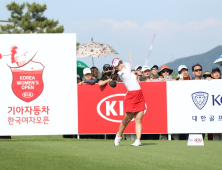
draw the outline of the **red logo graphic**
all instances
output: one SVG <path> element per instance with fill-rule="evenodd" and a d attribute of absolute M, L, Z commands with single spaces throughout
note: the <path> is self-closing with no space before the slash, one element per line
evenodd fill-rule
<path fill-rule="evenodd" d="M 125 114 L 124 109 L 124 101 L 126 94 L 113 94 L 115 95 L 111 95 L 107 97 L 106 97 L 99 102 L 97 106 L 97 111 L 100 116 L 104 119 L 113 122 L 121 122 L 124 118 Z M 146 112 L 145 110 L 144 114 Z M 134 121 L 134 119 L 131 120 Z"/>
<path fill-rule="evenodd" d="M 203 142 L 202 141 L 202 139 L 200 138 L 196 138 L 195 137 L 194 142 L 199 143 Z"/>
<path fill-rule="evenodd" d="M 38 97 L 42 93 L 44 86 L 42 78 L 42 74 L 45 66 L 38 62 L 31 60 L 35 57 L 36 53 L 34 54 L 29 53 L 29 50 L 25 49 L 21 50 L 16 46 L 11 46 L 10 50 L 12 54 L 5 55 L 1 55 L 0 53 L 0 59 L 4 56 L 10 56 L 11 58 L 9 63 L 7 64 L 10 68 L 12 72 L 13 77 L 12 84 L 12 89 L 15 95 L 20 99 L 26 102 L 28 102 L 32 101 Z"/>

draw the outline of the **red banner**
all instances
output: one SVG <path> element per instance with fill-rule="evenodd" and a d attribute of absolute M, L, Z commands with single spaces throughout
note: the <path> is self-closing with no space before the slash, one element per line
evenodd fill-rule
<path fill-rule="evenodd" d="M 101 87 L 97 84 L 93 85 L 86 84 L 78 85 L 78 128 L 79 134 L 115 134 L 118 130 L 120 123 L 124 118 L 124 102 L 125 96 L 127 91 L 123 83 L 118 83 L 116 88 L 113 88 L 108 85 L 102 86 Z M 147 83 L 142 81 L 140 84 L 145 98 L 147 110 L 146 110 L 142 121 L 143 127 L 143 133 L 167 133 L 167 110 L 166 87 L 166 82 L 153 82 Z M 128 125 L 124 132 L 125 133 L 135 133 L 135 123 L 133 119 Z"/>

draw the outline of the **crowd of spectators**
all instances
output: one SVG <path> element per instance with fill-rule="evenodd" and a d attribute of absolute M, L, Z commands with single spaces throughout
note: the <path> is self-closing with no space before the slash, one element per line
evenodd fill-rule
<path fill-rule="evenodd" d="M 207 80 L 209 81 L 215 79 L 221 79 L 221 72 L 219 68 L 217 67 L 212 68 L 211 72 L 206 70 L 203 74 L 203 69 L 201 65 L 200 64 L 196 64 L 192 66 L 192 72 L 194 76 L 190 77 L 189 71 L 187 67 L 188 66 L 182 65 L 179 66 L 177 72 L 178 72 L 178 76 L 172 76 L 173 70 L 174 69 L 171 69 L 166 65 L 161 66 L 160 68 L 156 65 L 152 65 L 151 67 L 138 65 L 133 70 L 132 68 L 131 72 L 136 75 L 138 82 L 144 82 L 165 81 L 173 81 L 194 80 Z M 101 77 L 98 77 L 99 73 L 98 68 L 96 67 L 92 67 L 91 69 L 87 68 L 86 67 L 83 71 L 83 76 L 82 80 L 77 74 L 77 83 L 81 85 L 82 83 L 93 84 L 97 83 L 100 85 L 98 86 L 103 86 L 110 82 L 113 78 L 112 76 L 113 71 L 113 67 L 108 64 L 103 65 L 103 69 Z M 148 134 L 146 139 L 158 140 L 159 139 L 163 140 L 167 140 L 168 136 L 167 134 Z M 173 134 L 171 139 L 178 140 L 187 140 L 188 138 L 188 134 Z M 117 82 L 117 83 L 122 81 L 117 78 L 113 79 L 118 81 Z M 203 133 L 203 137 L 205 136 Z"/>
<path fill-rule="evenodd" d="M 175 79 L 171 76 L 173 72 L 174 71 L 167 66 L 168 65 L 164 65 L 160 68 L 156 65 L 152 65 L 151 67 L 147 66 L 142 66 L 138 65 L 133 69 L 130 71 L 135 74 L 139 82 L 143 82 L 164 81 L 171 81 L 192 80 L 203 80 L 220 79 L 221 77 L 221 72 L 219 68 L 218 67 L 214 67 L 211 72 L 209 71 L 203 72 L 202 66 L 200 64 L 196 64 L 192 66 L 192 72 L 194 76 L 190 77 L 188 68 L 184 65 L 180 65 L 178 68 L 178 75 Z M 101 86 L 103 86 L 112 81 L 112 77 L 113 67 L 108 64 L 103 65 L 103 69 L 101 77 L 99 77 L 99 71 L 97 67 L 87 68 L 86 67 L 83 71 L 83 78 L 80 78 L 79 74 L 78 76 L 77 74 L 77 83 L 80 84 L 84 83 L 93 84 L 97 83 Z M 121 82 L 121 80 L 117 79 L 117 82 Z"/>

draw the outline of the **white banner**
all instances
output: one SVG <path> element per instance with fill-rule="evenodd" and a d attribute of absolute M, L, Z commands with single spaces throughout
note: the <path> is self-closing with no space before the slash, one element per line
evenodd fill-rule
<path fill-rule="evenodd" d="M 212 81 L 204 80 L 192 80 L 188 81 L 167 82 L 167 102 L 168 124 L 168 133 L 222 133 L 222 80 L 210 80 Z"/>
<path fill-rule="evenodd" d="M 67 134 L 78 134 L 77 99 L 76 66 L 76 34 L 2 34 L 0 37 L 0 78 L 1 82 L 0 95 L 0 135 L 44 135 Z"/>

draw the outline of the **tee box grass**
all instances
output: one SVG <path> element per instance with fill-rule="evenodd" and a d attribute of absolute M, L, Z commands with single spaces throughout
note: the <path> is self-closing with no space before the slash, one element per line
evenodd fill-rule
<path fill-rule="evenodd" d="M 13 136 L 11 140 L 0 140 L 0 166 L 2 170 L 9 169 L 33 169 L 40 170 L 47 169 L 51 170 L 58 169 L 93 169 L 97 170 L 126 169 L 171 169 L 196 169 L 194 170 L 202 169 L 222 169 L 222 141 L 204 141 L 205 146 L 187 146 L 187 141 L 172 141 L 150 140 L 142 140 L 142 146 L 138 147 L 133 147 L 129 145 L 135 141 L 122 140 L 119 146 L 114 146 L 113 140 L 80 139 L 65 139 L 61 136 Z"/>

